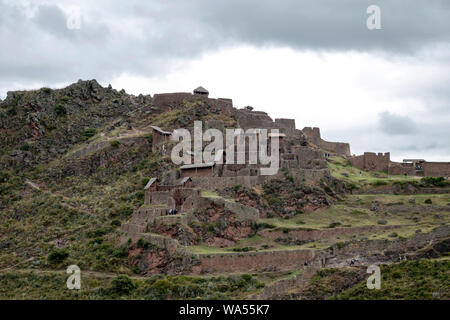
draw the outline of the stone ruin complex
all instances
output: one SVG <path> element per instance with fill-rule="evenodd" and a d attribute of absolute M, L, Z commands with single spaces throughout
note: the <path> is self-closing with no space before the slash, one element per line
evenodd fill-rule
<path fill-rule="evenodd" d="M 264 184 L 266 180 L 283 177 L 281 171 L 272 176 L 260 175 L 261 165 L 248 163 L 248 149 L 246 149 L 246 164 L 229 164 L 216 161 L 206 163 L 181 165 L 174 171 L 169 172 L 159 179 L 152 177 L 145 188 L 145 204 L 134 213 L 129 223 L 122 224 L 123 240 L 144 238 L 172 253 L 187 255 L 183 247 L 174 239 L 164 237 L 150 232 L 152 228 L 175 221 L 186 225 L 195 218 L 194 213 L 218 203 L 243 221 L 256 221 L 261 218 L 259 210 L 234 202 L 207 196 L 202 196 L 202 192 L 231 188 L 237 185 L 250 188 Z M 448 176 L 450 164 L 421 161 L 398 163 L 390 161 L 390 153 L 378 154 L 367 152 L 359 156 L 351 156 L 349 143 L 324 141 L 321 137 L 319 128 L 305 127 L 302 131 L 296 128 L 294 119 L 271 119 L 266 112 L 254 111 L 250 106 L 240 109 L 234 108 L 232 100 L 224 98 L 215 99 L 209 98 L 209 92 L 200 86 L 192 93 L 178 93 L 156 94 L 152 101 L 152 108 L 157 114 L 173 110 L 188 102 L 202 101 L 219 112 L 236 120 L 236 127 L 244 130 L 254 128 L 279 129 L 279 142 L 280 168 L 290 173 L 296 181 L 318 181 L 330 177 L 326 158 L 330 156 L 340 156 L 346 158 L 354 166 L 362 170 L 373 171 L 384 171 L 390 174 L 429 175 Z M 238 259 L 230 253 L 226 257 L 213 255 L 207 259 L 203 254 L 201 265 L 195 267 L 192 272 L 202 272 L 213 267 L 218 271 L 237 271 L 262 265 L 267 258 L 264 252 L 259 252 L 253 257 L 240 258 L 239 263 L 232 259 Z M 172 131 L 152 125 L 152 151 L 170 155 Z M 277 254 L 281 267 L 287 261 L 298 263 L 311 262 L 322 257 L 316 257 L 311 250 L 292 250 L 294 251 L 271 253 L 271 262 Z M 218 120 L 206 121 L 204 127 L 224 130 L 225 124 Z M 176 214 L 170 215 L 171 210 Z"/>
<path fill-rule="evenodd" d="M 390 175 L 402 175 L 428 177 L 426 176 L 444 177 L 448 178 L 450 174 L 450 162 L 429 162 L 422 159 L 405 159 L 402 163 L 390 161 L 390 152 L 382 153 L 365 152 L 363 155 L 348 157 L 348 159 L 353 166 L 364 171 L 373 171 L 384 172 Z"/>

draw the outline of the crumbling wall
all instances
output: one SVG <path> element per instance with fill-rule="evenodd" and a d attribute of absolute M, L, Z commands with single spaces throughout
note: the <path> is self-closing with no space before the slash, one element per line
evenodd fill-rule
<path fill-rule="evenodd" d="M 338 142 L 332 142 L 326 141 L 321 138 L 320 129 L 316 127 L 313 128 L 309 127 L 305 127 L 302 131 L 305 136 L 306 136 L 308 140 L 317 146 L 336 154 L 346 156 L 351 156 L 350 150 L 350 146 L 348 143 Z"/>

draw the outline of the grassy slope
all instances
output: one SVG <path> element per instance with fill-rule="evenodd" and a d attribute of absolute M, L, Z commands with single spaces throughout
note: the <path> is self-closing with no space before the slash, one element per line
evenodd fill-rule
<path fill-rule="evenodd" d="M 381 266 L 381 290 L 369 290 L 366 286 L 366 280 L 349 289 L 337 295 L 335 299 L 428 299 L 450 299 L 450 260 L 446 258 L 438 260 L 429 260 L 407 261 L 398 264 L 386 265 Z"/>
<path fill-rule="evenodd" d="M 22 272 L 18 271 L 6 272 L 0 276 L 0 299 L 242 299 L 265 285 L 252 275 L 233 275 L 210 277 L 176 276 L 177 277 L 159 275 L 148 277 L 120 277 L 121 281 L 117 281 L 118 277 L 112 275 L 91 273 L 81 271 L 81 290 L 68 290 L 66 284 L 68 275 L 63 271 L 44 272 L 27 270 Z"/>

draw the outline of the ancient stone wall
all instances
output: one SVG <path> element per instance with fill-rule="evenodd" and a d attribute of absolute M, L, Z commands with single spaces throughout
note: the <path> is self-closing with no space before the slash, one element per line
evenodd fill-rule
<path fill-rule="evenodd" d="M 197 188 L 200 188 L 204 190 L 211 190 L 222 189 L 228 187 L 233 187 L 237 185 L 240 185 L 244 187 L 251 188 L 256 185 L 264 183 L 264 182 L 268 176 L 236 176 L 232 177 L 192 177 L 192 185 Z"/>
<path fill-rule="evenodd" d="M 367 265 L 367 264 L 387 262 L 397 260 L 399 256 L 407 254 L 423 248 L 440 239 L 448 238 L 449 230 L 449 226 L 443 226 L 434 229 L 431 233 L 420 233 L 413 237 L 408 239 L 384 240 L 349 241 L 339 248 L 335 244 L 327 254 L 326 265 L 332 267 L 349 265 L 351 259 L 356 259 L 359 264 Z"/>
<path fill-rule="evenodd" d="M 147 205 L 165 205 L 174 208 L 175 206 L 175 201 L 172 196 L 172 192 L 170 191 L 159 191 L 153 192 L 147 191 L 145 194 L 145 199 L 144 203 Z"/>
<path fill-rule="evenodd" d="M 298 269 L 305 264 L 303 263 L 313 261 L 317 254 L 315 250 L 288 250 L 284 251 L 273 251 L 249 253 L 229 253 L 205 255 L 199 255 L 200 264 L 193 267 L 192 272 L 196 274 L 222 272 L 253 272 L 276 271 L 286 271 Z"/>
<path fill-rule="evenodd" d="M 424 162 L 422 166 L 424 173 L 425 176 L 446 177 L 450 176 L 450 162 Z"/>
<path fill-rule="evenodd" d="M 275 119 L 275 126 L 279 128 L 282 133 L 284 133 L 289 136 L 293 136 L 297 135 L 295 124 L 295 120 L 293 119 L 292 119 L 279 118 Z"/>
<path fill-rule="evenodd" d="M 322 148 L 338 155 L 350 156 L 350 147 L 348 143 L 336 142 L 330 142 L 322 140 L 320 147 Z"/>
<path fill-rule="evenodd" d="M 274 128 L 275 126 L 273 121 L 267 113 L 258 111 L 251 111 L 240 109 L 236 111 L 236 116 L 239 127 L 244 129 L 255 128 Z"/>
<path fill-rule="evenodd" d="M 180 92 L 178 93 L 169 93 L 155 94 L 152 101 L 152 105 L 157 110 L 155 111 L 166 112 L 174 108 L 175 106 L 176 105 L 185 100 L 189 100 L 193 98 L 194 97 L 191 93 L 185 92 Z"/>
<path fill-rule="evenodd" d="M 301 287 L 303 285 L 312 279 L 316 274 L 319 268 L 323 267 L 323 257 L 318 257 L 306 266 L 301 267 L 301 272 L 295 276 L 277 281 L 265 287 L 264 288 L 261 293 L 252 295 L 246 299 L 257 300 L 279 299 L 286 291 Z"/>
<path fill-rule="evenodd" d="M 365 163 L 364 159 L 364 155 L 359 155 L 357 156 L 353 156 L 349 158 L 348 159 L 352 166 L 353 166 L 361 170 L 365 170 L 364 167 L 364 163 Z"/>
<path fill-rule="evenodd" d="M 181 170 L 181 178 L 188 177 L 210 177 L 212 176 L 214 172 L 214 168 L 212 167 L 205 167 L 203 168 L 197 168 L 185 169 Z"/>
<path fill-rule="evenodd" d="M 262 230 L 257 233 L 265 238 L 279 241 L 304 242 L 314 241 L 322 239 L 335 238 L 342 235 L 355 235 L 364 234 L 369 232 L 373 232 L 378 230 L 382 230 L 398 228 L 398 226 L 362 226 L 358 227 L 336 228 L 331 229 L 309 230 L 292 230 L 287 233 L 280 231 L 266 230 Z"/>
<path fill-rule="evenodd" d="M 292 153 L 296 155 L 296 159 L 298 162 L 298 168 L 312 169 L 327 168 L 327 164 L 324 160 L 324 157 L 321 151 L 313 149 L 309 147 L 296 146 L 292 149 Z"/>
<path fill-rule="evenodd" d="M 406 165 L 402 163 L 394 162 L 390 162 L 389 165 L 388 170 L 388 174 L 393 175 L 404 175 L 404 174 L 412 176 L 417 174 L 417 171 L 415 167 L 411 165 L 407 164 Z M 423 172 L 420 173 L 423 175 Z"/>
<path fill-rule="evenodd" d="M 385 154 L 379 153 L 378 154 L 371 152 L 365 152 L 363 155 L 351 157 L 347 160 L 355 167 L 362 170 L 383 172 L 384 171 L 388 172 L 391 163 L 390 158 L 390 152 L 383 153 Z"/>
<path fill-rule="evenodd" d="M 155 94 L 152 101 L 152 106 L 155 111 L 160 113 L 169 111 L 174 109 L 183 105 L 184 101 L 197 101 L 202 100 L 207 104 L 211 106 L 215 106 L 221 108 L 224 113 L 228 115 L 233 115 L 233 106 L 232 99 L 223 98 L 215 99 L 206 97 L 208 96 L 197 95 L 187 92 L 180 92 L 178 93 L 171 93 Z"/>
<path fill-rule="evenodd" d="M 317 146 L 338 155 L 349 156 L 351 155 L 350 150 L 350 146 L 348 143 L 336 142 L 330 142 L 326 141 L 321 138 L 320 129 L 316 127 L 313 128 L 309 127 L 305 127 L 302 131 L 309 141 L 310 141 Z"/>
<path fill-rule="evenodd" d="M 152 152 L 158 152 L 163 144 L 169 141 L 170 137 L 169 135 L 165 135 L 153 129 L 152 132 Z"/>

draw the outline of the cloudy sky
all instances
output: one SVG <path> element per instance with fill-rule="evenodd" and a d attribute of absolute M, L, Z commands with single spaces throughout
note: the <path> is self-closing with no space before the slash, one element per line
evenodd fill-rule
<path fill-rule="evenodd" d="M 437 161 L 450 161 L 450 0 L 313 0 L 225 0 L 149 0 L 145 1 L 89 0 L 44 1 L 0 0 L 0 97 L 4 98 L 9 90 L 32 89 L 44 86 L 59 88 L 82 79 L 96 79 L 103 85 L 110 85 L 134 94 L 152 94 L 162 92 L 189 91 L 200 85 L 209 89 L 211 97 L 230 97 L 239 108 L 248 105 L 267 112 L 273 117 L 296 118 L 297 127 L 318 126 L 326 140 L 350 142 L 352 153 L 359 154 L 365 151 L 383 152 L 390 151 L 393 160 L 416 157 Z M 365 11 L 373 3 L 381 9 L 381 30 L 368 30 L 366 21 L 370 15 Z"/>

